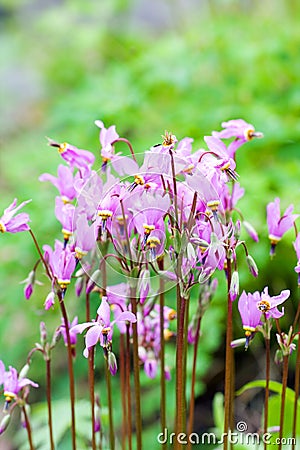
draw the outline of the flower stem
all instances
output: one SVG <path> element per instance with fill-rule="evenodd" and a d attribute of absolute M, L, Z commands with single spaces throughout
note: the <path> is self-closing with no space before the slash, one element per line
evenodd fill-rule
<path fill-rule="evenodd" d="M 279 439 L 278 450 L 281 450 L 282 446 L 283 436 L 284 416 L 285 408 L 286 390 L 287 386 L 288 370 L 288 364 L 289 356 L 284 354 L 283 359 L 283 364 L 282 385 L 281 401 L 280 418 L 280 422 L 279 427 L 280 425 L 279 435 Z"/>
<path fill-rule="evenodd" d="M 193 431 L 194 419 L 195 397 L 195 388 L 196 376 L 197 356 L 198 348 L 200 333 L 200 329 L 202 316 L 200 315 L 198 319 L 197 324 L 195 336 L 194 350 L 193 355 L 193 364 L 192 368 L 191 387 L 190 400 L 189 411 L 188 432 L 188 436 L 192 436 L 191 435 Z M 188 442 L 187 450 L 190 450 L 192 443 L 190 439 Z"/>
<path fill-rule="evenodd" d="M 265 390 L 264 411 L 264 434 L 268 433 L 267 432 L 268 424 L 268 413 L 269 395 L 269 391 L 270 371 L 270 340 L 268 337 L 265 339 L 266 351 L 266 385 Z M 264 442 L 264 450 L 267 450 L 267 442 Z"/>
<path fill-rule="evenodd" d="M 122 450 L 126 450 L 126 431 L 128 427 L 127 418 L 126 392 L 126 380 L 125 357 L 125 353 L 124 334 L 121 334 L 120 337 L 120 386 L 121 390 L 122 412 Z"/>
<path fill-rule="evenodd" d="M 227 284 L 228 288 L 227 305 L 227 319 L 226 342 L 225 365 L 225 376 L 224 399 L 224 438 L 223 449 L 226 450 L 228 449 L 228 432 L 230 427 L 232 410 L 231 407 L 231 394 L 232 382 L 231 378 L 232 360 L 232 350 L 231 346 L 232 336 L 232 302 L 229 293 L 231 282 L 231 262 L 230 258 L 227 258 Z"/>
<path fill-rule="evenodd" d="M 50 449 L 53 450 L 55 449 L 54 441 L 53 436 L 52 412 L 51 395 L 51 361 L 49 355 L 46 360 L 46 395 L 47 399 L 48 417 L 49 436 L 50 442 Z"/>
<path fill-rule="evenodd" d="M 57 294 L 59 299 L 59 302 L 64 322 L 67 340 L 68 365 L 69 379 L 70 398 L 71 406 L 71 423 L 72 445 L 72 450 L 76 450 L 76 437 L 75 414 L 75 386 L 74 379 L 73 360 L 73 356 L 71 343 L 70 336 L 69 323 L 62 293 L 60 290 Z"/>
<path fill-rule="evenodd" d="M 108 397 L 108 401 L 109 421 L 109 434 L 110 446 L 110 450 L 114 450 L 115 448 L 115 435 L 114 430 L 113 409 L 112 402 L 111 381 L 111 377 L 108 364 L 108 362 L 106 359 L 106 382 Z"/>
<path fill-rule="evenodd" d="M 176 356 L 176 428 L 175 432 L 177 436 L 185 430 L 186 412 L 185 394 L 184 387 L 184 342 L 184 328 L 185 316 L 186 300 L 181 297 L 180 288 L 179 283 L 177 286 L 177 312 L 178 316 L 177 323 Z M 183 447 L 176 439 L 176 444 L 175 449 L 179 449 Z"/>
<path fill-rule="evenodd" d="M 137 449 L 142 450 L 142 424 L 141 415 L 140 392 L 140 385 L 139 362 L 138 347 L 138 343 L 137 322 L 132 323 L 133 351 L 133 356 L 134 376 L 135 398 L 135 407 L 136 429 L 136 437 Z M 137 313 L 137 306 L 136 289 L 131 287 L 130 292 L 132 313 L 136 315 Z"/>
<path fill-rule="evenodd" d="M 127 424 L 128 442 L 129 450 L 132 450 L 132 424 L 131 403 L 131 395 L 130 374 L 130 341 L 129 324 L 127 324 L 126 327 L 126 357 L 125 362 L 126 366 L 125 370 L 126 376 L 126 382 L 127 404 L 127 409 L 128 417 Z"/>
<path fill-rule="evenodd" d="M 292 436 L 294 439 L 292 443 L 292 450 L 294 450 L 295 449 L 296 437 L 297 414 L 298 408 L 299 386 L 300 374 L 300 351 L 299 338 L 297 344 L 297 348 L 296 364 L 295 371 L 295 382 L 294 389 L 295 393 L 294 404 L 293 425 L 293 429 Z"/>
<path fill-rule="evenodd" d="M 31 427 L 29 419 L 27 413 L 26 409 L 26 405 L 25 404 L 22 408 L 22 411 L 24 416 L 25 424 L 27 432 L 28 439 L 30 450 L 35 450 L 35 448 L 33 444 Z"/>
<path fill-rule="evenodd" d="M 96 450 L 95 424 L 95 394 L 94 389 L 95 385 L 94 378 L 94 347 L 90 349 L 89 348 L 88 361 L 88 377 L 89 389 L 90 399 L 91 409 L 92 435 L 92 450 Z"/>
<path fill-rule="evenodd" d="M 164 304 L 165 300 L 164 295 L 164 281 L 162 277 L 160 277 L 160 285 L 159 289 L 160 289 L 159 301 L 160 307 L 160 365 L 161 369 L 160 378 L 160 392 L 161 396 L 160 401 L 160 415 L 161 431 L 164 432 L 166 425 L 166 394 L 165 371 L 165 349 L 164 326 Z M 158 261 L 159 269 L 164 270 L 163 258 Z M 166 450 L 166 443 L 162 443 L 162 450 Z"/>

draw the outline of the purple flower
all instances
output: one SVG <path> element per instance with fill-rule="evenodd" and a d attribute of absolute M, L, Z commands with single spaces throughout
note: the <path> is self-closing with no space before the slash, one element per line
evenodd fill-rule
<path fill-rule="evenodd" d="M 107 301 L 107 297 L 103 297 L 100 305 L 97 311 L 97 317 L 96 321 L 88 322 L 76 325 L 69 330 L 73 333 L 82 333 L 85 329 L 89 328 L 86 334 L 85 339 L 85 349 L 83 354 L 87 359 L 89 350 L 96 345 L 98 341 L 100 341 L 100 345 L 105 348 L 110 347 L 112 339 L 113 329 L 114 324 L 121 321 L 127 321 L 132 323 L 136 322 L 136 318 L 134 314 L 129 311 L 125 311 L 119 314 L 116 320 L 110 321 L 110 307 Z"/>
<path fill-rule="evenodd" d="M 30 228 L 28 224 L 27 224 L 30 220 L 29 215 L 25 213 L 20 213 L 15 216 L 16 212 L 32 200 L 23 201 L 20 205 L 16 207 L 17 199 L 13 199 L 15 200 L 10 204 L 8 208 L 4 210 L 4 213 L 2 217 L 0 217 L 0 232 L 4 233 L 5 232 L 15 233 L 23 231 L 28 231 Z"/>
<path fill-rule="evenodd" d="M 223 130 L 219 132 L 213 132 L 212 135 L 221 139 L 226 139 L 234 137 L 236 139 L 229 145 L 228 150 L 231 157 L 234 157 L 236 150 L 242 145 L 246 142 L 254 138 L 262 138 L 263 134 L 260 132 L 256 132 L 254 126 L 248 123 L 242 119 L 236 119 L 227 121 L 222 123 Z"/>
<path fill-rule="evenodd" d="M 76 196 L 76 191 L 74 187 L 75 182 L 77 177 L 73 177 L 73 170 L 69 167 L 62 164 L 58 166 L 58 176 L 57 178 L 50 174 L 46 173 L 42 174 L 38 179 L 43 182 L 47 181 L 51 182 L 58 190 L 63 201 L 65 203 L 72 201 Z"/>
<path fill-rule="evenodd" d="M 105 171 L 107 163 L 115 157 L 114 149 L 112 143 L 119 139 L 119 135 L 116 131 L 116 127 L 117 126 L 113 125 L 106 129 L 102 121 L 96 119 L 95 125 L 101 129 L 99 138 L 101 146 L 101 155 L 103 163 L 101 168 Z"/>
<path fill-rule="evenodd" d="M 267 221 L 269 233 L 269 238 L 271 242 L 271 250 L 270 254 L 273 255 L 275 252 L 275 247 L 282 237 L 284 233 L 293 227 L 295 220 L 300 216 L 297 214 L 292 214 L 293 208 L 292 204 L 287 208 L 282 217 L 280 214 L 280 200 L 277 196 L 274 201 L 275 202 L 270 202 L 267 206 Z"/>
<path fill-rule="evenodd" d="M 80 259 L 84 256 L 91 250 L 94 248 L 96 239 L 95 234 L 95 230 L 94 226 L 89 226 L 86 214 L 83 213 L 78 216 L 76 223 L 76 244 L 75 248 L 76 258 Z"/>
<path fill-rule="evenodd" d="M 71 324 L 69 321 L 69 330 L 70 340 L 71 346 L 75 346 L 77 341 L 77 333 L 73 331 L 72 332 L 72 328 L 76 326 L 78 323 L 78 317 L 76 316 L 73 320 Z M 67 347 L 68 343 L 66 329 L 63 319 L 62 320 L 62 324 L 59 328 L 59 332 L 63 338 L 65 344 Z"/>
<path fill-rule="evenodd" d="M 27 300 L 30 299 L 31 296 L 33 292 L 33 288 L 34 284 L 42 285 L 42 283 L 35 279 L 36 274 L 34 269 L 29 274 L 27 278 L 21 282 L 19 283 L 25 283 L 24 291 L 24 295 Z"/>
<path fill-rule="evenodd" d="M 255 332 L 258 325 L 261 324 L 261 317 L 263 313 L 267 319 L 273 318 L 277 319 L 283 316 L 285 310 L 279 311 L 277 306 L 284 302 L 290 295 L 290 290 L 284 290 L 277 296 L 270 297 L 268 293 L 268 286 L 264 290 L 261 294 L 257 291 L 252 294 L 250 293 L 246 294 L 244 290 L 241 295 L 238 304 L 238 308 L 241 316 L 246 338 L 246 348 L 248 347 L 249 341 Z"/>
<path fill-rule="evenodd" d="M 62 226 L 62 231 L 64 239 L 67 241 L 73 233 L 74 229 L 75 222 L 74 219 L 76 209 L 74 205 L 69 203 L 65 203 L 61 198 L 62 197 L 56 197 L 55 208 L 55 213 L 56 217 L 60 222 Z"/>
<path fill-rule="evenodd" d="M 50 293 L 48 294 L 44 303 L 44 306 L 45 310 L 49 310 L 53 305 L 54 307 L 55 299 L 55 293 L 54 291 L 50 291 Z"/>
<path fill-rule="evenodd" d="M 4 393 L 5 398 L 7 403 L 11 402 L 15 398 L 16 398 L 19 392 L 26 386 L 30 385 L 34 387 L 38 387 L 38 384 L 34 382 L 27 378 L 23 378 L 19 377 L 17 370 L 11 366 L 9 366 L 9 370 L 5 371 L 4 363 L 0 359 L 0 385 L 3 385 Z"/>
<path fill-rule="evenodd" d="M 60 154 L 65 161 L 69 164 L 71 168 L 78 168 L 82 178 L 87 178 L 91 172 L 91 167 L 94 163 L 95 157 L 92 153 L 86 150 L 81 150 L 74 146 L 67 143 L 58 143 L 49 138 L 49 146 L 57 147 Z"/>
<path fill-rule="evenodd" d="M 49 263 L 53 275 L 56 279 L 58 284 L 60 285 L 61 289 L 65 290 L 70 283 L 71 277 L 75 269 L 76 263 L 75 257 L 68 246 L 64 248 L 63 243 L 56 239 L 55 244 L 55 248 L 53 252 L 52 248 L 48 245 L 43 246 L 45 260 Z"/>
<path fill-rule="evenodd" d="M 297 260 L 297 264 L 295 267 L 295 272 L 298 273 L 298 285 L 300 285 L 300 233 L 298 233 L 295 241 L 293 245 L 296 252 Z"/>

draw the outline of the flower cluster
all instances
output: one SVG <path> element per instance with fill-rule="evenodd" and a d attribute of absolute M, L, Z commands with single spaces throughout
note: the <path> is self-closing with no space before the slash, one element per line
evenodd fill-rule
<path fill-rule="evenodd" d="M 248 141 L 263 136 L 241 118 L 222 123 L 222 129 L 204 137 L 207 148 L 193 151 L 193 141 L 189 136 L 179 140 L 170 132 L 165 132 L 160 143 L 151 147 L 139 160 L 128 140 L 119 136 L 114 125 L 106 128 L 101 120 L 94 122 L 100 130 L 99 159 L 93 153 L 70 144 L 49 139 L 49 145 L 57 149 L 63 163 L 58 166 L 57 176 L 45 173 L 40 176 L 40 182 L 50 182 L 57 191 L 53 209 L 62 234 L 51 246 L 47 243 L 39 247 L 28 224 L 29 216 L 25 213 L 16 213 L 29 202 L 22 202 L 17 208 L 17 199 L 8 207 L 0 219 L 0 232 L 30 231 L 41 257 L 25 280 L 24 296 L 30 298 L 34 289 L 38 264 L 42 264 L 50 281 L 50 288 L 44 303 L 45 310 L 53 309 L 58 302 L 62 312 L 62 324 L 57 328 L 52 346 L 36 347 L 47 357 L 60 335 L 68 348 L 69 364 L 71 368 L 79 334 L 85 333 L 85 346 L 83 354 L 93 366 L 94 349 L 99 345 L 104 355 L 110 374 L 115 375 L 118 368 L 117 359 L 113 350 L 114 332 L 118 330 L 129 360 L 132 343 L 135 382 L 141 365 L 149 378 L 155 378 L 161 365 L 161 372 L 166 379 L 170 379 L 172 367 L 164 363 L 164 344 L 173 340 L 177 341 L 176 364 L 177 371 L 184 366 L 185 344 L 195 345 L 199 338 L 201 319 L 218 284 L 212 276 L 215 271 L 223 272 L 228 288 L 228 311 L 239 295 L 238 248 L 245 248 L 245 260 L 251 274 L 257 278 L 259 271 L 240 234 L 245 231 L 254 241 L 258 242 L 258 235 L 253 226 L 240 213 L 237 204 L 244 194 L 244 188 L 240 185 L 235 156 L 238 149 Z M 289 298 L 291 292 L 286 289 L 276 296 L 270 296 L 266 286 L 263 292 L 241 293 L 238 303 L 247 349 L 258 328 L 283 316 L 285 310 L 276 308 Z M 290 205 L 281 217 L 280 200 L 277 198 L 267 206 L 267 219 L 272 256 L 275 251 L 275 247 L 286 231 L 293 227 L 298 216 Z M 85 321 L 79 324 L 77 315 L 71 323 L 67 316 L 65 301 L 72 279 L 76 279 L 75 292 L 77 296 L 85 294 L 88 303 L 90 294 L 99 296 L 100 302 L 95 318 L 91 318 L 88 306 Z M 6 371 L 0 360 L 0 382 L 4 387 L 5 402 L 11 402 L 28 385 L 37 387 L 36 383 L 18 375 L 13 367 Z M 293 332 L 288 339 L 284 333 L 278 333 L 278 343 L 284 355 L 293 350 Z M 119 142 L 127 143 L 131 156 L 124 156 L 114 150 Z M 121 367 L 123 383 L 128 383 L 130 375 L 124 375 L 125 369 L 130 371 L 130 362 L 125 363 L 123 354 Z M 298 260 L 295 270 L 300 274 L 300 239 L 298 235 L 294 244 Z M 191 314 L 188 307 L 191 294 L 198 289 L 198 305 L 192 305 Z M 167 306 L 164 294 L 176 286 L 176 304 L 170 296 Z M 135 398 L 137 410 L 139 396 Z M 180 383 L 180 375 L 175 382 Z"/>

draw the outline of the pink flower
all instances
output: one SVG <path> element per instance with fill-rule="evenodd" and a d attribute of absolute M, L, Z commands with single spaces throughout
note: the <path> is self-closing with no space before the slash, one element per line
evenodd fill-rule
<path fill-rule="evenodd" d="M 55 244 L 55 248 L 53 252 L 52 248 L 48 245 L 43 245 L 44 255 L 45 261 L 50 265 L 53 275 L 56 279 L 58 284 L 60 285 L 61 289 L 65 290 L 70 283 L 71 277 L 74 271 L 76 266 L 76 262 L 75 258 L 73 254 L 68 246 L 64 248 L 63 243 L 56 239 Z"/>
<path fill-rule="evenodd" d="M 278 319 L 284 315 L 284 309 L 281 311 L 278 310 L 277 306 L 284 302 L 290 295 L 290 290 L 284 290 L 277 296 L 270 297 L 268 291 L 268 286 L 264 290 L 261 294 L 257 291 L 252 294 L 250 293 L 246 294 L 244 290 L 241 295 L 238 304 L 238 308 L 241 316 L 246 338 L 246 348 L 248 347 L 249 341 L 253 336 L 256 331 L 256 327 L 261 323 L 261 317 L 263 313 L 267 319 L 273 318 Z"/>
<path fill-rule="evenodd" d="M 73 177 L 73 171 L 70 167 L 60 164 L 58 167 L 58 176 L 57 178 L 50 174 L 46 173 L 42 174 L 38 179 L 43 182 L 47 181 L 51 182 L 58 190 L 63 201 L 65 203 L 72 201 L 76 196 L 76 191 L 74 185 L 77 176 Z"/>
<path fill-rule="evenodd" d="M 236 150 L 242 145 L 246 142 L 254 138 L 262 138 L 264 134 L 260 132 L 256 132 L 254 127 L 252 124 L 248 123 L 242 119 L 236 119 L 221 123 L 223 130 L 219 132 L 214 131 L 212 135 L 221 139 L 226 139 L 230 138 L 235 137 L 235 140 L 228 146 L 229 156 L 234 157 Z"/>
<path fill-rule="evenodd" d="M 89 350 L 96 345 L 98 341 L 100 341 L 100 345 L 105 348 L 110 348 L 112 339 L 113 329 L 114 324 L 121 321 L 136 322 L 136 317 L 132 312 L 128 311 L 124 311 L 118 315 L 116 319 L 110 322 L 110 307 L 107 301 L 107 297 L 103 297 L 100 305 L 97 311 L 97 317 L 96 321 L 87 322 L 80 324 L 76 325 L 69 330 L 73 333 L 82 333 L 85 329 L 89 328 L 86 334 L 85 338 L 85 342 L 86 346 L 83 354 L 87 359 Z"/>
<path fill-rule="evenodd" d="M 9 365 L 9 370 L 5 371 L 4 363 L 0 360 L 0 385 L 3 385 L 4 393 L 5 398 L 7 403 L 11 402 L 15 398 L 16 398 L 19 392 L 26 386 L 30 385 L 37 388 L 38 384 L 34 382 L 27 378 L 20 378 L 16 369 Z"/>
<path fill-rule="evenodd" d="M 30 228 L 27 223 L 30 221 L 29 215 L 25 213 L 20 213 L 15 216 L 16 212 L 22 208 L 32 200 L 23 201 L 18 207 L 16 207 L 17 199 L 13 199 L 15 200 L 10 204 L 8 208 L 4 210 L 4 213 L 2 217 L 0 217 L 0 232 L 4 233 L 5 232 L 15 233 L 23 231 L 28 231 Z"/>
<path fill-rule="evenodd" d="M 267 206 L 267 221 L 269 233 L 269 238 L 271 242 L 271 255 L 273 255 L 275 251 L 275 247 L 282 237 L 284 233 L 293 227 L 295 220 L 300 216 L 297 214 L 292 214 L 293 208 L 292 204 L 287 208 L 282 216 L 280 214 L 280 200 L 277 196 L 274 201 L 275 202 L 270 202 Z"/>
<path fill-rule="evenodd" d="M 74 146 L 67 143 L 58 143 L 52 139 L 48 139 L 50 146 L 57 147 L 60 154 L 65 161 L 69 164 L 71 168 L 75 167 L 78 168 L 82 178 L 86 178 L 90 175 L 91 171 L 91 167 L 94 163 L 95 157 L 92 153 L 86 150 L 81 150 Z"/>

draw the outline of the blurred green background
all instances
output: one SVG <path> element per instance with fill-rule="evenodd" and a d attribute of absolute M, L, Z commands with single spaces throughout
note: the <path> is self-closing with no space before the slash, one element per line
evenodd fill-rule
<path fill-rule="evenodd" d="M 300 6 L 297 1 L 215 0 L 172 0 L 147 2 L 142 0 L 56 0 L 50 1 L 2 0 L 0 4 L 0 38 L 1 46 L 0 85 L 1 141 L 0 164 L 1 212 L 16 196 L 20 202 L 32 197 L 32 202 L 26 208 L 32 219 L 32 228 L 41 244 L 52 244 L 55 237 L 59 237 L 60 227 L 53 214 L 55 189 L 50 184 L 39 183 L 38 176 L 46 171 L 55 174 L 60 159 L 56 151 L 47 146 L 46 136 L 96 152 L 99 148 L 98 131 L 93 120 L 101 118 L 106 126 L 116 124 L 119 135 L 129 138 L 138 154 L 159 141 L 166 128 L 179 138 L 194 137 L 196 149 L 204 145 L 203 136 L 220 129 L 222 121 L 242 117 L 265 135 L 263 140 L 250 142 L 239 150 L 237 156 L 237 170 L 247 195 L 238 203 L 245 216 L 259 231 L 260 244 L 249 243 L 250 252 L 257 262 L 260 272 L 259 279 L 252 280 L 241 256 L 241 289 L 252 291 L 269 286 L 272 295 L 285 288 L 293 289 L 292 299 L 287 306 L 288 315 L 285 321 L 288 328 L 298 300 L 296 275 L 292 270 L 297 261 L 292 247 L 293 233 L 289 232 L 286 239 L 278 245 L 276 258 L 270 262 L 264 207 L 278 195 L 284 209 L 292 202 L 299 213 L 300 67 Z M 29 350 L 39 338 L 38 321 L 45 320 L 52 331 L 58 324 L 59 311 L 44 313 L 43 303 L 50 287 L 41 273 L 42 287 L 38 287 L 29 302 L 24 301 L 22 280 L 26 277 L 38 257 L 27 233 L 0 236 L 0 359 L 18 368 L 22 366 Z M 224 292 L 221 287 L 205 320 L 207 329 L 215 329 L 212 336 L 202 338 L 203 364 L 200 370 L 198 392 L 206 392 L 213 377 L 222 373 L 224 330 Z M 42 363 L 34 363 L 33 372 L 41 383 L 43 379 Z M 235 337 L 243 335 L 235 304 Z M 57 397 L 65 389 L 63 380 L 57 387 Z M 78 306 L 75 301 L 67 306 L 75 312 Z M 63 371 L 64 353 L 57 365 Z M 274 369 L 274 377 L 278 376 L 280 370 Z"/>

